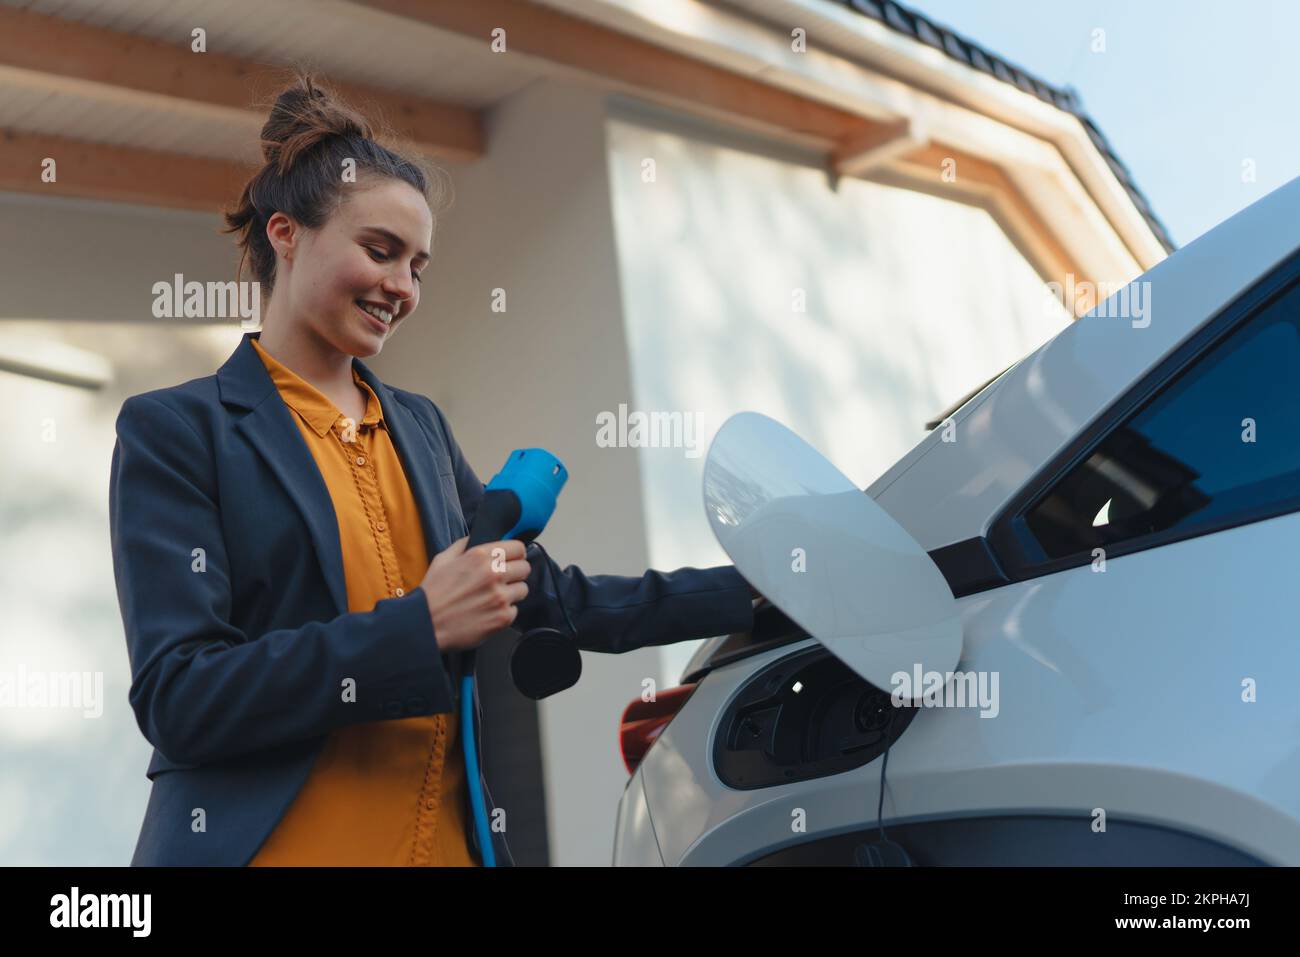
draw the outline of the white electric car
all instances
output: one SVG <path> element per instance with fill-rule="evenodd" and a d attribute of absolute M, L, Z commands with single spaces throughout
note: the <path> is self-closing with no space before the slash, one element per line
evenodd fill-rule
<path fill-rule="evenodd" d="M 623 722 L 624 754 L 632 774 L 619 807 L 615 865 L 853 864 L 984 865 L 1300 865 L 1300 352 L 1300 182 L 1297 178 L 1166 259 L 963 402 L 863 494 L 797 436 L 766 417 L 742 412 L 719 430 L 705 467 L 704 505 L 719 540 L 739 570 L 770 600 L 751 633 L 712 638 L 696 653 L 678 688 L 630 706 Z"/>

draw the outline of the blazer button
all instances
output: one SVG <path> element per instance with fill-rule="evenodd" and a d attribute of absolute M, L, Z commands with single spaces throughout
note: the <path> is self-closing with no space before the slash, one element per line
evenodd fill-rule
<path fill-rule="evenodd" d="M 391 718 L 397 718 L 402 717 L 401 702 L 397 700 L 391 700 L 384 703 L 384 714 Z"/>
<path fill-rule="evenodd" d="M 421 713 L 426 706 L 426 700 L 421 697 L 415 697 L 407 700 L 406 705 L 408 714 L 416 715 Z"/>

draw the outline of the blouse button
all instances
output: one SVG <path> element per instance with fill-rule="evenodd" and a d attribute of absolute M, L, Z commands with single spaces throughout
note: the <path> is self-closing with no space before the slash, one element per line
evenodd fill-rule
<path fill-rule="evenodd" d="M 429 810 L 434 810 L 436 806 L 436 801 L 433 799 L 428 799 L 425 806 Z"/>
<path fill-rule="evenodd" d="M 381 532 L 385 531 L 386 527 L 385 523 L 377 523 L 377 530 Z"/>
<path fill-rule="evenodd" d="M 395 595 L 398 597 L 402 597 L 405 593 L 403 588 L 399 587 L 395 589 Z"/>
<path fill-rule="evenodd" d="M 355 463 L 359 466 L 363 466 L 365 463 L 365 456 L 358 456 Z"/>

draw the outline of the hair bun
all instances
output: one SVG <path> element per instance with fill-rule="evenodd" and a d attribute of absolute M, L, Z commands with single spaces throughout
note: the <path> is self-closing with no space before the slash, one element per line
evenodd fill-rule
<path fill-rule="evenodd" d="M 330 91 L 320 85 L 308 75 L 299 75 L 295 84 L 280 93 L 261 132 L 261 147 L 266 164 L 274 167 L 279 175 L 284 176 L 305 152 L 331 136 L 355 137 L 367 140 L 374 140 L 374 130 L 364 116 L 336 99 Z"/>

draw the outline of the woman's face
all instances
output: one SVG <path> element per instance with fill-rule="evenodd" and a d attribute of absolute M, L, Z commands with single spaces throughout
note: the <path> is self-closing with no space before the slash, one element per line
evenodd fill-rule
<path fill-rule="evenodd" d="M 385 178 L 372 185 L 355 184 L 347 189 L 343 203 L 319 230 L 304 229 L 288 220 L 268 223 L 268 232 L 279 254 L 276 292 L 286 282 L 291 321 L 305 325 L 335 349 L 351 356 L 368 357 L 379 353 L 386 339 L 418 306 L 420 287 L 419 274 L 428 266 L 433 219 L 424 197 L 406 182 Z M 377 313 L 387 313 L 392 321 L 386 322 Z"/>

